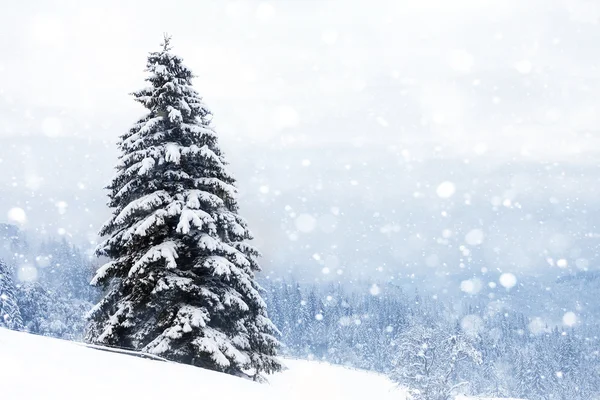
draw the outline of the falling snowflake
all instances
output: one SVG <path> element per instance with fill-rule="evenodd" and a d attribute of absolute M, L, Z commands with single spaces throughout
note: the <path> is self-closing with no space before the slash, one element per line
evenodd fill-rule
<path fill-rule="evenodd" d="M 482 244 L 484 239 L 484 235 L 482 230 L 478 229 L 471 229 L 465 236 L 465 241 L 468 245 L 473 246 L 477 246 Z"/>
<path fill-rule="evenodd" d="M 25 212 L 22 208 L 18 207 L 14 207 L 9 210 L 7 214 L 8 220 L 14 222 L 21 224 L 23 224 L 27 221 L 27 217 Z"/>
<path fill-rule="evenodd" d="M 296 218 L 295 223 L 296 227 L 300 232 L 307 233 L 313 231 L 316 225 L 316 220 L 312 215 L 308 214 L 301 214 Z"/>
<path fill-rule="evenodd" d="M 517 282 L 517 279 L 515 275 L 511 273 L 502 273 L 499 279 L 500 284 L 507 289 L 509 289 L 515 286 Z"/>
<path fill-rule="evenodd" d="M 573 312 L 566 312 L 563 316 L 562 320 L 563 324 L 570 327 L 574 326 L 577 322 L 577 315 Z"/>
<path fill-rule="evenodd" d="M 460 289 L 464 292 L 470 294 L 474 294 L 478 293 L 481 289 L 482 285 L 480 280 L 476 279 L 471 279 L 467 280 L 463 280 L 460 285 Z"/>
<path fill-rule="evenodd" d="M 375 296 L 379 295 L 381 291 L 380 287 L 376 284 L 374 284 L 370 287 L 369 291 L 371 295 Z"/>
<path fill-rule="evenodd" d="M 437 195 L 441 198 L 449 198 L 454 195 L 454 194 L 456 190 L 455 186 L 452 182 L 448 181 L 444 181 L 446 182 L 442 182 L 437 188 L 436 191 Z"/>

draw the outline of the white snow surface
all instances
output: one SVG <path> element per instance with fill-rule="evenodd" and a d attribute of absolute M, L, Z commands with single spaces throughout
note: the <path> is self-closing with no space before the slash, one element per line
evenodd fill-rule
<path fill-rule="evenodd" d="M 176 398 L 216 398 L 222 400 L 320 400 L 363 400 L 367 399 L 388 400 L 409 400 L 404 390 L 380 374 L 313 361 L 285 359 L 286 370 L 268 377 L 268 383 L 258 383 L 216 372 L 180 364 L 140 358 L 135 356 L 88 348 L 83 344 L 28 334 L 0 328 L 0 397 L 4 400 L 34 400 L 43 399 L 80 400 L 163 399 Z M 455 400 L 501 400 L 488 398 L 474 398 L 459 396 Z"/>
<path fill-rule="evenodd" d="M 459 396 L 456 397 L 455 400 L 523 400 L 525 399 L 507 398 L 501 398 L 503 399 L 498 398 L 480 397 L 467 397 L 459 395 Z"/>
<path fill-rule="evenodd" d="M 79 400 L 134 399 L 205 398 L 259 400 L 281 399 L 296 400 L 336 399 L 353 400 L 357 399 L 405 400 L 404 392 L 382 375 L 342 367 L 314 361 L 284 360 L 287 370 L 268 377 L 269 382 L 262 384 L 216 372 L 174 363 L 157 361 L 88 348 L 81 344 L 6 330 L 0 328 L 0 397 L 4 400 L 31 400 L 44 399 Z"/>

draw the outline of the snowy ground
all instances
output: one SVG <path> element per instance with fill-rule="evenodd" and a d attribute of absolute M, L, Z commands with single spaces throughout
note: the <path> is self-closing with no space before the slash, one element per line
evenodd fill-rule
<path fill-rule="evenodd" d="M 460 395 L 456 397 L 455 400 L 522 400 L 524 399 L 505 398 L 499 399 L 501 398 L 475 397 L 477 398 L 461 396 Z"/>
<path fill-rule="evenodd" d="M 76 343 L 11 331 L 0 328 L 0 399 L 5 400 L 37 400 L 41 399 L 82 400 L 158 399 L 181 398 L 217 398 L 221 400 L 239 399 L 250 400 L 339 400 L 371 400 L 406 400 L 404 392 L 382 375 L 312 361 L 284 360 L 288 370 L 270 377 L 268 384 L 260 384 L 223 374 L 178 364 L 150 360 L 88 348 Z M 476 400 L 458 396 L 457 400 Z"/>
<path fill-rule="evenodd" d="M 35 400 L 42 399 L 81 400 L 132 399 L 205 398 L 257 400 L 283 399 L 294 400 L 338 399 L 351 400 L 357 399 L 401 400 L 405 398 L 401 390 L 383 376 L 322 363 L 296 360 L 285 360 L 288 370 L 269 378 L 269 384 L 260 384 L 223 374 L 182 365 L 149 360 L 87 348 L 74 343 L 0 329 L 0 397 L 4 400 Z"/>

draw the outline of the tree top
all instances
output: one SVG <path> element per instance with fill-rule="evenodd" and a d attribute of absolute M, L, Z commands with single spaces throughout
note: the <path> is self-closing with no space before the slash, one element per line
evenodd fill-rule
<path fill-rule="evenodd" d="M 163 41 L 161 44 L 162 47 L 164 52 L 167 52 L 171 50 L 172 48 L 171 44 L 170 44 L 172 37 L 171 35 L 165 32 L 164 34 L 163 32 Z"/>

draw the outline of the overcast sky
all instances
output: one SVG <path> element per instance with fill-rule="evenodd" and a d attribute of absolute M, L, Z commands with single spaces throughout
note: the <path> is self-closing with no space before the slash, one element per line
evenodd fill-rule
<path fill-rule="evenodd" d="M 545 257 L 584 259 L 589 266 L 593 248 L 578 241 L 594 230 L 594 214 L 571 216 L 573 208 L 593 211 L 600 143 L 599 126 L 600 1 L 582 0 L 401 0 L 155 1 L 30 1 L 3 6 L 0 21 L 0 219 L 6 220 L 4 211 L 21 206 L 28 214 L 26 228 L 70 235 L 76 240 L 91 240 L 108 214 L 102 189 L 111 178 L 117 138 L 145 111 L 127 94 L 144 86 L 146 54 L 158 48 L 164 31 L 173 35 L 174 50 L 197 75 L 195 85 L 213 111 L 215 124 L 242 191 L 241 203 L 257 235 L 257 242 L 272 265 L 312 263 L 317 273 L 334 256 L 336 267 L 352 263 L 376 272 L 383 265 L 458 265 L 461 254 L 448 255 L 446 230 L 453 231 L 459 246 L 473 230 L 485 234 L 486 255 L 478 261 L 514 266 L 547 264 Z M 444 181 L 452 181 L 455 193 L 449 200 L 435 192 Z M 510 250 L 528 240 L 530 250 Z M 503 247 L 505 259 L 493 252 Z M 390 241 L 381 250 L 381 236 Z M 546 221 L 542 233 L 538 219 Z M 365 240 L 373 230 L 377 238 Z"/>
<path fill-rule="evenodd" d="M 454 145 L 463 151 L 476 149 L 508 150 L 532 156 L 572 156 L 580 151 L 598 148 L 597 138 L 585 135 L 597 129 L 598 60 L 600 2 L 584 0 L 537 0 L 313 1 L 280 0 L 276 1 L 102 1 L 43 1 L 17 2 L 3 9 L 0 25 L 5 33 L 0 37 L 0 88 L 4 103 L 0 115 L 0 135 L 100 135 L 115 139 L 142 111 L 126 94 L 143 86 L 145 55 L 159 45 L 163 31 L 173 34 L 175 49 L 198 76 L 197 86 L 215 112 L 215 122 L 225 138 L 314 146 L 323 141 L 375 140 L 384 144 L 428 139 L 439 145 Z"/>

